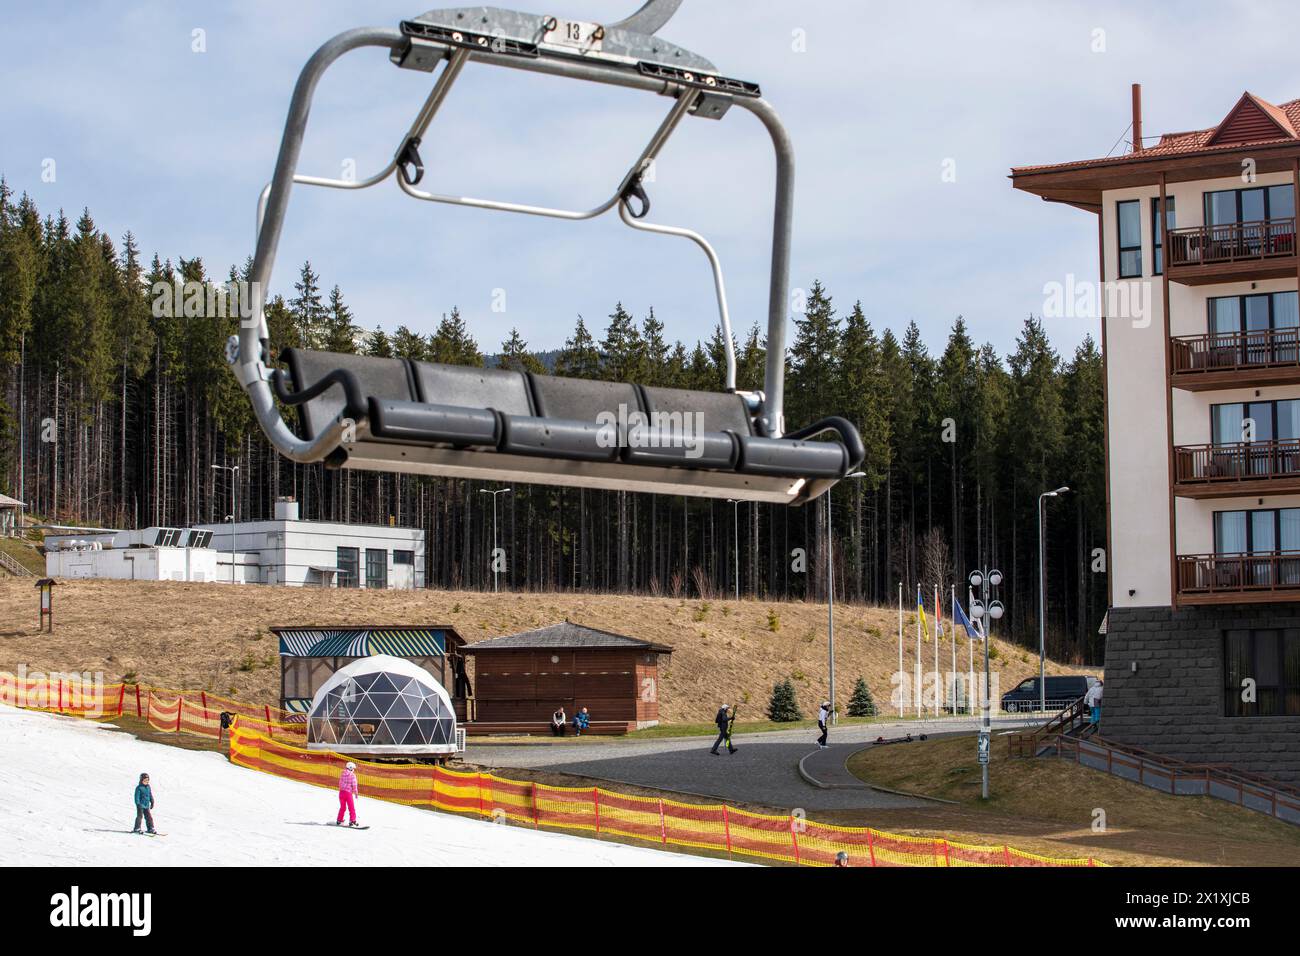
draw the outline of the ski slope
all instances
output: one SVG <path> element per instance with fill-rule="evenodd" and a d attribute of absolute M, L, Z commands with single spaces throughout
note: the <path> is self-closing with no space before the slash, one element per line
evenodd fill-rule
<path fill-rule="evenodd" d="M 358 821 L 372 827 L 364 832 L 332 826 L 338 804 L 335 792 L 230 765 L 222 755 L 145 742 L 92 722 L 0 707 L 0 859 L 19 865 L 286 865 L 661 866 L 722 865 L 726 862 L 465 818 L 361 798 L 358 802 Z M 129 834 L 134 818 L 132 793 L 140 772 L 149 772 L 156 803 L 154 814 L 161 838 Z"/>

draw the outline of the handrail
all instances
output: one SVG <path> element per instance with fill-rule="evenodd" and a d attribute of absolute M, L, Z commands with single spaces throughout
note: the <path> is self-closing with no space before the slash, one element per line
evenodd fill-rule
<path fill-rule="evenodd" d="M 259 198 L 256 247 L 250 276 L 252 311 L 227 345 L 227 360 L 250 399 L 256 418 L 272 444 L 284 455 L 297 462 L 317 462 L 338 447 L 340 440 L 365 422 L 340 414 L 309 442 L 297 437 L 283 420 L 274 400 L 265 297 L 286 215 L 290 190 L 295 183 L 349 189 L 368 188 L 395 173 L 401 188 L 417 198 L 566 218 L 586 218 L 590 215 L 434 194 L 413 189 L 420 176 L 407 173 L 408 150 L 426 129 L 465 62 L 476 62 L 638 89 L 675 98 L 676 103 L 635 166 L 625 176 L 614 198 L 589 214 L 596 215 L 619 203 L 623 192 L 662 146 L 682 116 L 700 100 L 700 76 L 627 69 L 625 64 L 588 57 L 516 56 L 489 44 L 479 48 L 421 37 L 420 50 L 448 61 L 393 160 L 380 172 L 358 182 L 297 175 L 296 170 L 315 89 L 323 73 L 347 52 L 365 47 L 387 48 L 395 61 L 412 42 L 397 29 L 370 27 L 345 31 L 322 45 L 304 66 L 293 91 L 272 181 Z M 732 96 L 720 88 L 708 90 L 707 96 L 747 109 L 760 119 L 770 134 L 776 158 L 776 197 L 774 207 L 766 366 L 763 392 L 753 398 L 761 433 L 777 438 L 783 434 L 784 358 L 793 208 L 793 150 L 785 128 L 769 104 L 757 95 Z M 724 324 L 730 324 L 716 255 L 709 255 Z M 691 230 L 652 229 L 693 239 L 708 255 L 712 248 Z M 648 24 L 667 14 L 672 3 L 660 3 L 658 12 L 642 18 Z M 729 385 L 734 388 L 734 354 L 728 361 Z"/>
<path fill-rule="evenodd" d="M 1175 480 L 1186 484 L 1248 481 L 1300 476 L 1300 440 L 1175 445 Z"/>
<path fill-rule="evenodd" d="M 1300 589 L 1300 551 L 1253 553 L 1224 553 L 1176 555 L 1178 591 L 1187 594 L 1240 593 L 1280 591 L 1294 592 Z"/>
<path fill-rule="evenodd" d="M 1243 370 L 1270 367 L 1300 366 L 1300 327 L 1283 327 L 1245 332 L 1219 332 L 1171 337 L 1173 374 Z"/>
<path fill-rule="evenodd" d="M 0 550 L 0 567 L 17 577 L 29 576 L 35 576 L 34 573 L 9 555 Z"/>
<path fill-rule="evenodd" d="M 1275 219 L 1247 221 L 1216 225 L 1189 227 L 1168 230 L 1170 267 L 1205 265 L 1283 256 L 1294 256 L 1296 252 L 1296 220 L 1293 216 Z"/>

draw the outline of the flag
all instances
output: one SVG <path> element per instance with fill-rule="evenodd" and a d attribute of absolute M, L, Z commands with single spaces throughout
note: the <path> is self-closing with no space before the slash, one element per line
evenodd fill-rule
<path fill-rule="evenodd" d="M 964 628 L 968 637 L 977 640 L 982 640 L 983 638 L 979 625 L 971 622 L 966 613 L 959 603 L 954 602 L 954 616 L 956 623 Z"/>
<path fill-rule="evenodd" d="M 923 631 L 928 639 L 929 633 L 928 624 L 926 618 L 922 596 L 921 585 L 917 585 L 917 611 L 919 620 Z"/>

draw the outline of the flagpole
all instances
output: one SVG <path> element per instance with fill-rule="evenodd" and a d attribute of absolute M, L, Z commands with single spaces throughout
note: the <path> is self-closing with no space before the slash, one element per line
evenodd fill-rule
<path fill-rule="evenodd" d="M 900 718 L 904 717 L 904 700 L 901 690 L 901 683 L 905 676 L 903 664 L 903 586 L 901 580 L 898 587 L 898 667 L 899 699 L 898 705 Z"/>
<path fill-rule="evenodd" d="M 939 592 L 937 583 L 934 587 L 934 598 L 936 622 L 936 629 L 934 637 L 934 707 L 936 719 L 940 716 L 940 708 L 941 686 L 942 682 L 939 659 L 939 644 L 941 629 L 941 609 L 939 603 Z"/>
<path fill-rule="evenodd" d="M 918 609 L 916 621 L 916 646 L 915 679 L 915 694 L 917 714 L 918 718 L 922 716 L 922 676 L 921 671 L 923 664 L 921 641 L 921 617 L 922 609 L 920 584 L 917 588 L 917 597 Z"/>
<path fill-rule="evenodd" d="M 973 655 L 973 649 L 974 639 L 968 640 L 968 676 L 969 686 L 973 688 L 975 681 L 975 677 Z M 974 715 L 974 699 L 968 691 L 968 713 Z M 969 610 L 966 617 L 969 621 Z"/>
<path fill-rule="evenodd" d="M 953 686 L 952 692 L 953 716 L 958 714 L 955 678 L 956 674 L 956 637 L 955 598 L 955 585 L 952 584 L 950 598 L 950 618 L 952 625 L 951 653 L 952 657 L 952 669 L 950 679 Z"/>

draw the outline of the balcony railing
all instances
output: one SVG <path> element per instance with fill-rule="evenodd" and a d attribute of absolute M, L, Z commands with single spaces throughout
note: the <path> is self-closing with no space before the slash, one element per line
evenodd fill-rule
<path fill-rule="evenodd" d="M 1169 230 L 1169 263 L 1172 268 L 1188 266 L 1203 266 L 1296 255 L 1296 219 L 1286 218 Z"/>
<path fill-rule="evenodd" d="M 1300 328 L 1286 327 L 1257 331 L 1207 334 L 1173 337 L 1172 342 L 1172 369 L 1173 373 L 1221 372 L 1288 367 L 1300 368 Z"/>
<path fill-rule="evenodd" d="M 1193 445 L 1175 447 L 1175 478 L 1179 484 L 1207 484 L 1273 480 L 1292 478 L 1300 479 L 1300 440 L 1243 443 Z"/>
<path fill-rule="evenodd" d="M 1300 551 L 1252 554 L 1178 555 L 1177 560 L 1178 594 L 1191 598 L 1221 596 L 1228 599 L 1270 600 L 1294 600 L 1300 597 Z"/>

